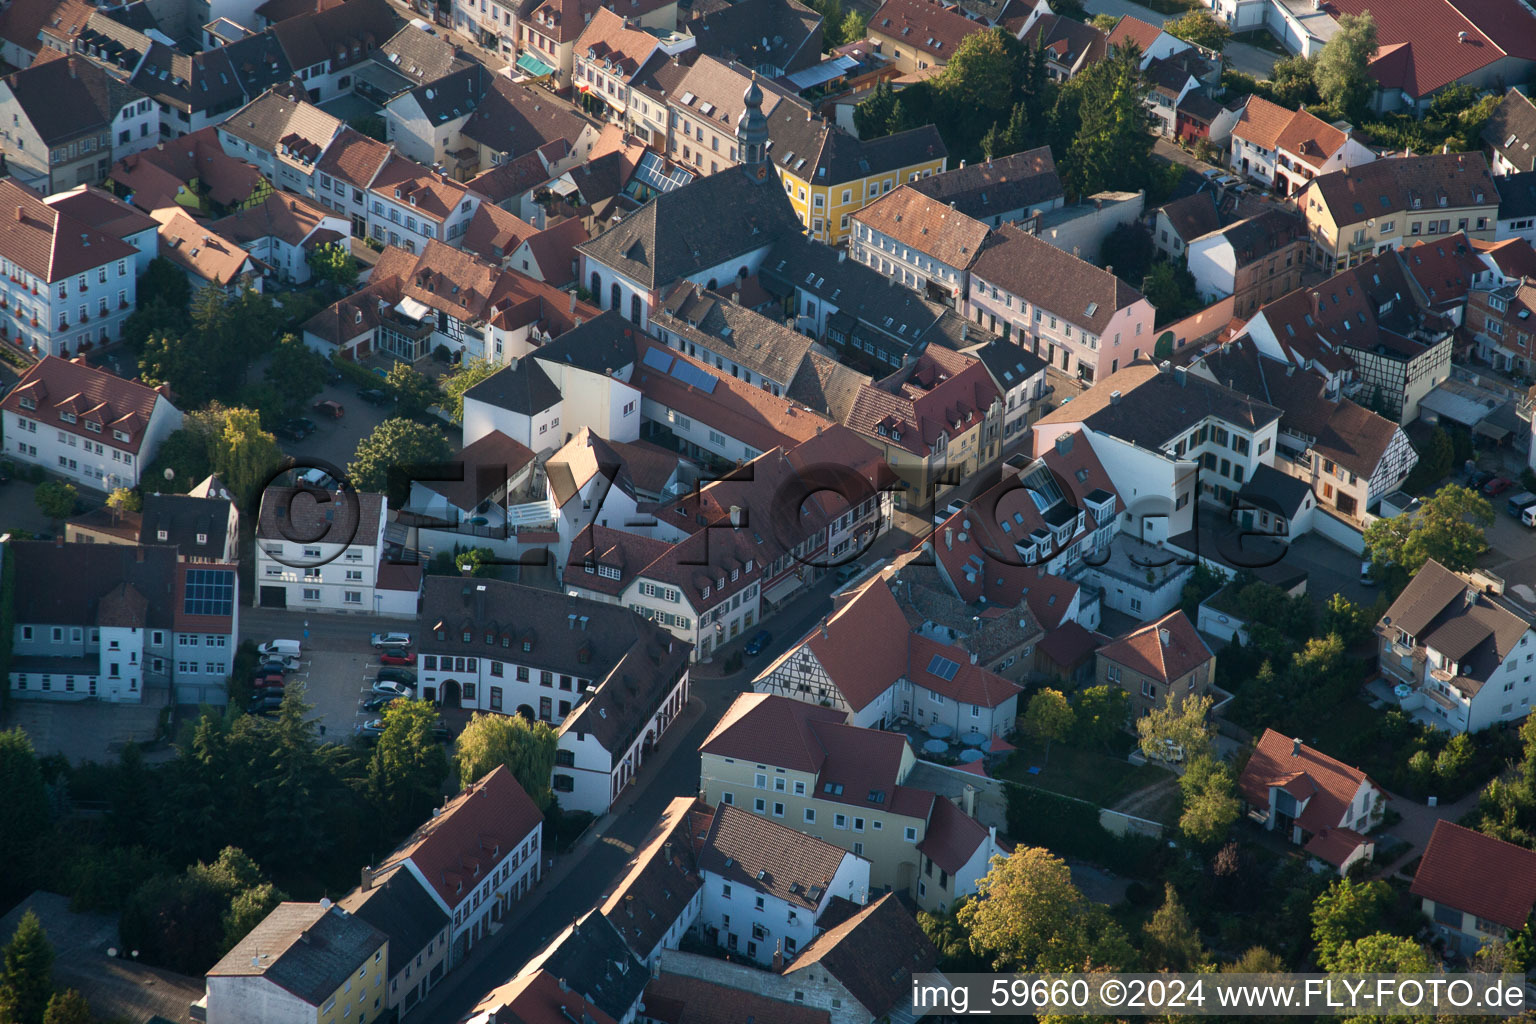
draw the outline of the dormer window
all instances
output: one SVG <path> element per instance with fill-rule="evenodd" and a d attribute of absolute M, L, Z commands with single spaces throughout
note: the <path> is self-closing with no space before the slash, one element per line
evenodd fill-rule
<path fill-rule="evenodd" d="M 61 411 L 60 416 L 61 421 L 72 424 L 77 422 L 77 418 L 76 413 Z"/>
<path fill-rule="evenodd" d="M 130 437 L 126 432 L 118 430 L 113 430 L 113 436 L 115 440 L 126 442 L 130 441 Z"/>
<path fill-rule="evenodd" d="M 90 421 L 85 421 L 84 425 L 87 431 L 100 434 L 102 429 L 100 422 Z"/>
<path fill-rule="evenodd" d="M 22 396 L 19 401 L 21 408 L 29 410 L 35 410 L 36 406 L 36 402 L 33 398 L 26 396 Z"/>
<path fill-rule="evenodd" d="M 196 542 L 200 545 L 205 545 L 208 541 L 208 535 L 205 533 L 198 533 L 196 536 Z"/>
<path fill-rule="evenodd" d="M 468 644 L 472 642 L 472 632 L 466 629 L 462 634 L 462 643 Z"/>
<path fill-rule="evenodd" d="M 524 638 L 521 643 L 521 648 L 524 653 L 530 653 L 532 649 L 532 640 L 529 638 Z"/>
<path fill-rule="evenodd" d="M 168 531 L 164 529 L 157 530 L 157 541 L 164 542 L 168 541 Z"/>

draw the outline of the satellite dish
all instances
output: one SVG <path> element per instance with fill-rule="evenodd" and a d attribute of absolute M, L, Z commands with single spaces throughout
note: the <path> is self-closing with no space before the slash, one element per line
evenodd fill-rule
<path fill-rule="evenodd" d="M 107 951 L 107 956 L 114 958 L 118 957 L 119 953 L 118 949 L 114 946 L 115 947 L 109 947 Z"/>

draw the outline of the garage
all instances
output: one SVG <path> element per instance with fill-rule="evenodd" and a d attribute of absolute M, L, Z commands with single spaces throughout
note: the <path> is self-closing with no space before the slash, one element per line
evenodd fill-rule
<path fill-rule="evenodd" d="M 268 608 L 277 608 L 282 609 L 286 608 L 286 602 L 287 590 L 285 586 L 261 586 L 260 591 L 260 606 Z"/>

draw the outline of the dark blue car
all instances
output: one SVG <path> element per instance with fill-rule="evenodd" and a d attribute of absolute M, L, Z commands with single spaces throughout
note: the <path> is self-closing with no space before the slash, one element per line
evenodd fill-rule
<path fill-rule="evenodd" d="M 750 656 L 754 656 L 761 653 L 771 641 L 772 637 L 770 633 L 766 631 L 760 631 L 748 641 L 744 649 L 745 653 Z"/>

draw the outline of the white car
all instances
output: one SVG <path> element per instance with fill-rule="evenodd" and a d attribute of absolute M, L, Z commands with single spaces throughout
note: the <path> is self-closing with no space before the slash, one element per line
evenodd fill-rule
<path fill-rule="evenodd" d="M 283 639 L 275 639 L 258 647 L 258 653 L 265 658 L 296 659 L 301 658 L 301 646 L 299 640 Z"/>
<path fill-rule="evenodd" d="M 407 699 L 415 699 L 415 688 L 397 682 L 384 680 L 386 681 L 376 681 L 372 686 L 372 693 L 376 695 L 384 695 Z"/>
<path fill-rule="evenodd" d="M 389 647 L 402 647 L 411 645 L 411 637 L 408 633 L 400 632 L 388 632 L 371 634 L 371 643 L 374 648 Z"/>

